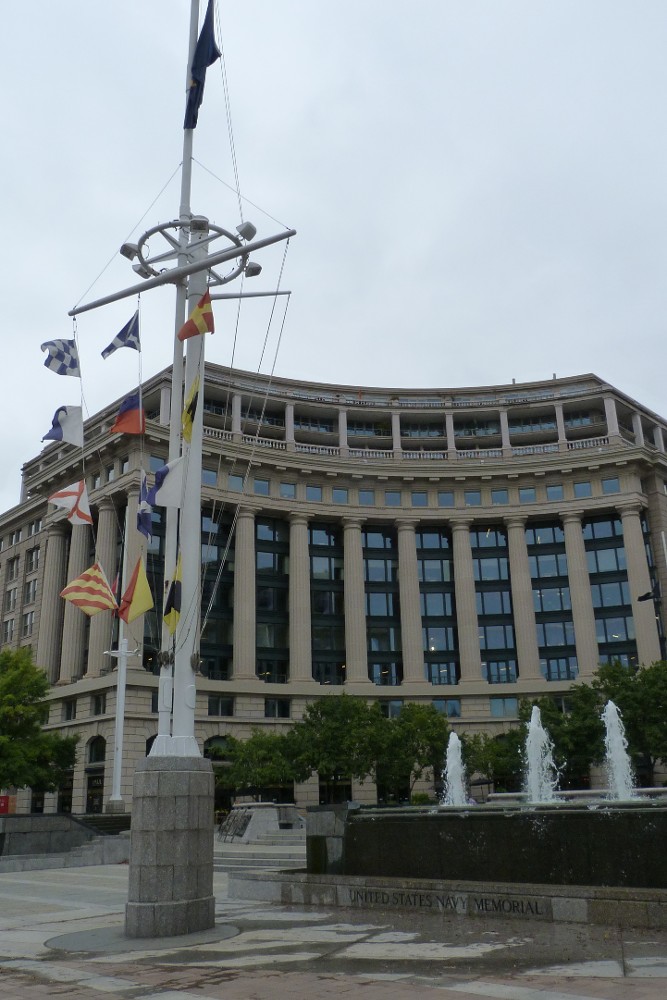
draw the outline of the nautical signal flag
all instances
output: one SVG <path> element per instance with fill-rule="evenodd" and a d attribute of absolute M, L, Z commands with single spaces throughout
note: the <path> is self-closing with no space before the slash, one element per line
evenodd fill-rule
<path fill-rule="evenodd" d="M 83 430 L 82 407 L 72 406 L 60 406 L 54 415 L 51 429 L 43 436 L 42 441 L 50 440 L 59 441 L 79 447 L 83 447 Z"/>
<path fill-rule="evenodd" d="M 140 493 L 137 511 L 137 530 L 145 536 L 150 541 L 152 537 L 152 508 L 148 500 L 148 489 L 146 473 L 142 469 L 141 478 Z"/>
<path fill-rule="evenodd" d="M 154 604 L 143 561 L 139 558 L 128 586 L 122 597 L 117 616 L 127 623 L 131 623 L 139 616 L 153 608 Z"/>
<path fill-rule="evenodd" d="M 113 425 L 110 429 L 110 433 L 141 434 L 145 433 L 145 412 L 142 406 L 140 394 L 132 394 L 125 398 L 121 404 L 118 415 Z"/>
<path fill-rule="evenodd" d="M 81 377 L 77 347 L 75 341 L 58 339 L 53 341 L 42 343 L 41 350 L 48 350 L 48 355 L 44 362 L 45 366 L 58 374 Z"/>
<path fill-rule="evenodd" d="M 85 481 L 82 480 L 55 493 L 48 498 L 48 502 L 67 511 L 67 518 L 74 524 L 93 524 Z"/>
<path fill-rule="evenodd" d="M 108 346 L 100 353 L 103 359 L 107 358 L 118 349 L 122 347 L 127 347 L 140 351 L 139 322 L 139 311 L 137 310 L 131 319 L 125 325 Z"/>
<path fill-rule="evenodd" d="M 78 607 L 86 614 L 91 617 L 105 610 L 115 610 L 118 606 L 106 576 L 100 564 L 97 562 L 62 590 L 60 596 Z"/>
<path fill-rule="evenodd" d="M 183 486 L 183 456 L 175 459 L 156 471 L 154 486 L 148 490 L 147 502 L 152 506 L 180 507 L 182 502 Z"/>
<path fill-rule="evenodd" d="M 202 103 L 206 71 L 221 55 L 215 41 L 213 18 L 213 0 L 209 0 L 206 13 L 194 53 L 191 69 L 184 123 L 184 129 L 195 129 L 198 119 L 198 111 Z"/>
<path fill-rule="evenodd" d="M 194 336 L 207 332 L 214 333 L 214 319 L 210 295 L 210 291 L 208 289 L 199 300 L 190 314 L 189 318 L 181 328 L 176 337 L 182 342 Z"/>
<path fill-rule="evenodd" d="M 175 570 L 174 577 L 169 586 L 163 612 L 163 622 L 172 636 L 176 630 L 181 611 L 181 593 L 182 577 L 181 556 L 179 552 Z"/>
<path fill-rule="evenodd" d="M 182 416 L 182 436 L 184 441 L 190 444 L 192 437 L 193 423 L 197 407 L 200 384 L 200 379 L 198 374 L 191 386 L 185 401 L 184 410 Z"/>

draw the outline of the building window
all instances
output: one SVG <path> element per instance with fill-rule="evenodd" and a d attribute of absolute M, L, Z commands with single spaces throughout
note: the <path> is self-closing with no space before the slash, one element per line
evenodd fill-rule
<path fill-rule="evenodd" d="M 411 491 L 411 503 L 413 507 L 428 507 L 428 495 L 426 491 Z"/>
<path fill-rule="evenodd" d="M 17 603 L 18 589 L 16 587 L 8 589 L 5 593 L 4 610 L 6 612 L 11 612 L 16 609 Z"/>
<path fill-rule="evenodd" d="M 232 697 L 219 695 L 208 695 L 208 716 L 225 717 L 233 716 L 234 699 Z"/>
<path fill-rule="evenodd" d="M 592 497 L 592 490 L 590 481 L 574 482 L 574 497 L 578 499 Z"/>
<path fill-rule="evenodd" d="M 30 548 L 26 553 L 26 573 L 36 572 L 39 567 L 39 561 L 40 551 L 39 547 Z"/>
<path fill-rule="evenodd" d="M 153 473 L 164 467 L 167 460 L 164 457 L 152 455 L 149 458 L 149 471 Z"/>
<path fill-rule="evenodd" d="M 102 480 L 101 479 L 101 473 L 96 473 L 92 478 L 92 490 L 100 489 Z"/>
<path fill-rule="evenodd" d="M 12 581 L 17 579 L 19 574 L 20 557 L 16 556 L 8 560 L 6 565 L 7 567 L 7 581 Z"/>
<path fill-rule="evenodd" d="M 578 675 L 578 668 L 576 656 L 562 656 L 564 657 L 544 658 L 540 658 L 540 668 L 543 675 L 547 681 L 552 681 L 575 680 Z"/>
<path fill-rule="evenodd" d="M 21 540 L 22 536 L 22 529 L 19 528 L 10 533 L 9 540 L 9 544 L 12 545 L 18 544 Z"/>
<path fill-rule="evenodd" d="M 34 611 L 30 611 L 22 615 L 22 638 L 26 638 L 32 635 L 34 624 Z"/>
<path fill-rule="evenodd" d="M 345 672 L 346 668 L 345 664 L 338 661 L 327 661 L 313 660 L 312 671 L 313 680 L 322 685 L 334 685 L 339 686 L 345 684 Z"/>
<path fill-rule="evenodd" d="M 375 491 L 371 489 L 359 489 L 358 493 L 359 501 L 359 505 L 368 506 L 375 506 Z M 400 503 L 400 494 L 399 496 L 399 505 Z"/>
<path fill-rule="evenodd" d="M 481 506 L 481 492 L 477 490 L 465 490 L 464 493 L 464 501 L 466 507 L 473 506 Z"/>
<path fill-rule="evenodd" d="M 401 686 L 403 678 L 403 672 L 402 663 L 396 662 L 370 662 L 368 670 L 370 680 L 377 686 Z"/>
<path fill-rule="evenodd" d="M 157 714 L 159 710 L 159 695 L 158 691 L 153 691 L 151 694 L 151 713 Z"/>
<path fill-rule="evenodd" d="M 454 507 L 454 495 L 453 491 L 438 491 L 438 507 Z"/>
<path fill-rule="evenodd" d="M 516 683 L 517 679 L 517 667 L 515 659 L 506 661 L 487 661 L 482 663 L 482 674 L 485 680 L 490 684 Z"/>
<path fill-rule="evenodd" d="M 14 631 L 15 619 L 8 619 L 3 622 L 3 644 L 12 643 L 14 636 Z"/>
<path fill-rule="evenodd" d="M 230 473 L 227 480 L 228 490 L 236 492 L 243 492 L 244 482 L 244 477 L 240 475 Z"/>
<path fill-rule="evenodd" d="M 296 499 L 296 484 L 292 483 L 282 482 L 280 483 L 279 492 L 281 499 Z"/>
<path fill-rule="evenodd" d="M 102 715 L 106 713 L 106 693 L 100 693 L 92 696 L 91 701 L 91 714 L 94 716 Z"/>
<path fill-rule="evenodd" d="M 29 523 L 28 528 L 28 536 L 32 536 L 38 533 L 42 528 L 42 519 L 38 518 Z"/>
<path fill-rule="evenodd" d="M 291 710 L 290 698 L 265 698 L 264 703 L 264 714 L 265 718 L 273 718 L 286 719 L 290 718 Z"/>
<path fill-rule="evenodd" d="M 217 486 L 217 474 L 216 470 L 204 468 L 202 468 L 201 477 L 201 484 L 204 486 L 213 487 Z"/>
<path fill-rule="evenodd" d="M 332 488 L 332 499 L 333 503 L 342 504 L 348 504 L 349 500 L 349 492 L 347 488 L 337 487 Z"/>
<path fill-rule="evenodd" d="M 403 700 L 381 700 L 378 703 L 381 714 L 386 718 L 391 719 L 398 718 L 403 708 Z"/>
<path fill-rule="evenodd" d="M 284 684 L 288 682 L 288 662 L 282 660 L 258 658 L 256 666 L 256 674 L 259 679 L 266 683 L 277 683 Z"/>
<path fill-rule="evenodd" d="M 491 499 L 492 505 L 505 505 L 509 503 L 509 493 L 507 489 L 495 489 L 491 491 Z"/>
<path fill-rule="evenodd" d="M 516 718 L 518 713 L 518 699 L 515 697 L 492 697 L 489 699 L 490 707 L 490 713 L 492 718 Z"/>
<path fill-rule="evenodd" d="M 36 600 L 37 584 L 37 579 L 33 579 L 25 583 L 24 590 L 24 604 L 31 604 Z M 10 608 L 6 610 L 14 610 Z"/>
<path fill-rule="evenodd" d="M 402 498 L 401 491 L 395 490 L 385 490 L 385 506 L 390 507 L 401 507 Z"/>
<path fill-rule="evenodd" d="M 548 501 L 562 501 L 564 498 L 564 489 L 562 484 L 551 484 L 546 486 L 546 495 Z"/>
<path fill-rule="evenodd" d="M 519 489 L 519 503 L 534 503 L 536 500 L 536 489 L 533 487 L 524 487 Z"/>
<path fill-rule="evenodd" d="M 114 481 L 115 477 L 115 468 L 113 465 L 107 467 L 105 471 L 106 481 L 109 483 Z"/>
<path fill-rule="evenodd" d="M 322 487 L 315 485 L 306 485 L 306 500 L 311 501 L 318 502 L 322 500 Z"/>
<path fill-rule="evenodd" d="M 265 479 L 255 478 L 253 482 L 253 490 L 255 495 L 268 496 L 270 495 L 270 481 Z"/>
<path fill-rule="evenodd" d="M 62 711 L 62 715 L 63 721 L 74 721 L 76 718 L 76 699 L 68 699 L 63 702 Z"/>
<path fill-rule="evenodd" d="M 128 473 L 130 465 L 128 456 L 123 456 L 120 461 L 121 474 Z"/>
<path fill-rule="evenodd" d="M 460 676 L 458 664 L 450 661 L 451 662 L 429 662 L 425 664 L 425 671 L 427 680 L 433 685 L 458 685 Z"/>
<path fill-rule="evenodd" d="M 612 478 L 608 478 L 602 479 L 602 490 L 603 494 L 612 494 L 620 492 L 620 483 L 618 477 L 614 477 Z"/>
<path fill-rule="evenodd" d="M 433 707 L 440 713 L 449 718 L 461 718 L 461 700 L 458 698 L 448 698 L 446 699 L 433 699 L 432 702 Z"/>

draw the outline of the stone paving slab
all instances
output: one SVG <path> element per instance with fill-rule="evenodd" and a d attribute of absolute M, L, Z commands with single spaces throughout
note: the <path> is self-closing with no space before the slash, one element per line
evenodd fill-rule
<path fill-rule="evenodd" d="M 667 936 L 664 932 L 523 921 L 484 923 L 459 918 L 449 923 L 391 911 L 283 906 L 227 897 L 227 875 L 215 875 L 216 929 L 196 937 L 128 941 L 122 932 L 128 873 L 125 865 L 90 868 L 0 874 L 0 1000 L 38 1000 L 65 996 L 69 1000 L 257 1000 L 328 1000 L 354 994 L 368 1000 L 403 1000 L 407 997 L 458 1000 L 486 997 L 499 1000 L 664 1000 L 667 995 Z"/>

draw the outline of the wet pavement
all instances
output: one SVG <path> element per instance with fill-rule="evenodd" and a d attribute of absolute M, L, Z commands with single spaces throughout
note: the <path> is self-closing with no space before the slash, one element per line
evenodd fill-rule
<path fill-rule="evenodd" d="M 438 997 L 444 1000 L 486 997 L 507 1000 L 663 1000 L 667 995 L 667 934 L 661 932 L 513 920 L 497 921 L 462 918 L 419 917 L 409 913 L 287 907 L 227 898 L 227 874 L 215 873 L 216 928 L 180 939 L 128 940 L 123 935 L 123 912 L 127 895 L 128 867 L 121 865 L 0 874 L 0 1000 L 66 997 L 70 1000 L 100 1000 L 112 996 L 127 1000 L 277 1000 L 306 997 L 317 1000 L 355 994 L 371 1000 L 396 1000 L 407 997 Z"/>

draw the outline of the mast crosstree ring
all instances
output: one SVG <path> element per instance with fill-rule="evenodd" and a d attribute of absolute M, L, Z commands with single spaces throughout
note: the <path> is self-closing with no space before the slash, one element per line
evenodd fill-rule
<path fill-rule="evenodd" d="M 184 262 L 184 257 L 189 264 L 195 259 L 188 239 L 192 228 L 201 228 L 205 220 L 208 236 L 197 241 L 196 246 L 200 249 L 203 244 L 208 244 L 209 256 L 226 247 L 217 246 L 211 251 L 210 247 L 222 239 L 229 244 L 229 249 L 234 248 L 240 249 L 245 245 L 240 236 L 209 222 L 202 217 L 195 216 L 187 221 L 174 220 L 156 225 L 148 230 L 140 237 L 136 246 L 136 263 L 132 266 L 136 273 L 145 278 L 154 277 L 164 273 L 167 269 L 155 266 L 180 258 L 180 264 Z M 212 268 L 208 268 L 210 286 L 223 285 L 234 280 L 245 271 L 249 258 L 249 252 L 233 260 L 234 266 L 228 274 L 222 275 Z M 168 244 L 169 250 L 152 252 L 148 242 L 157 237 Z"/>

